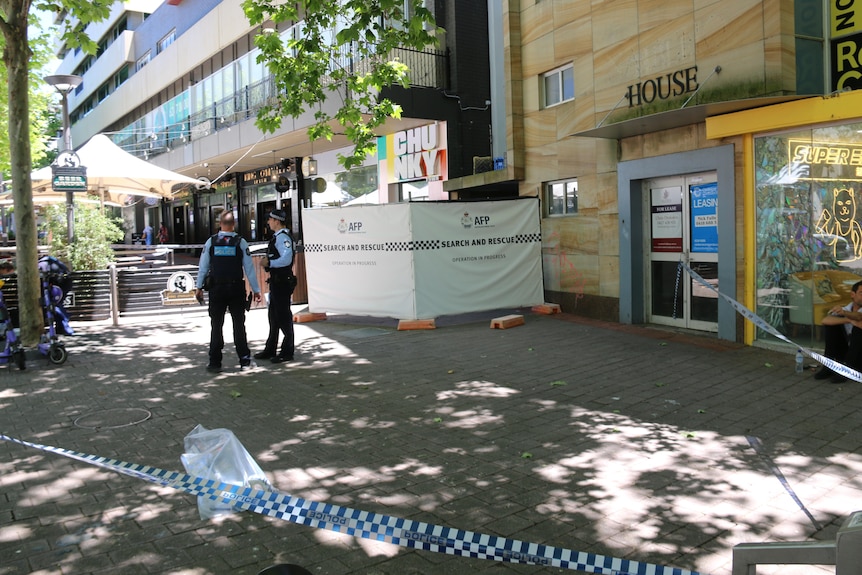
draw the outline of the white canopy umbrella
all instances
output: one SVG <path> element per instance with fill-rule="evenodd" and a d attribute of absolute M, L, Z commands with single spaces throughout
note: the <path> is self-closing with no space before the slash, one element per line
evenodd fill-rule
<path fill-rule="evenodd" d="M 184 183 L 199 185 L 201 180 L 165 169 L 138 158 L 123 150 L 102 133 L 94 136 L 76 152 L 82 166 L 86 167 L 88 192 L 111 202 L 122 204 L 129 203 L 120 194 L 171 199 L 173 186 Z M 51 167 L 47 166 L 33 172 L 31 176 L 34 201 L 38 200 L 39 194 L 52 193 L 52 182 L 53 176 Z"/>
<path fill-rule="evenodd" d="M 374 190 L 353 199 L 347 202 L 343 205 L 347 206 L 369 204 L 379 204 L 379 194 L 378 190 Z"/>
<path fill-rule="evenodd" d="M 105 193 L 103 197 L 97 197 L 88 192 L 86 195 L 78 193 L 75 198 L 75 203 L 82 203 L 108 206 L 121 207 L 129 204 L 129 200 L 134 200 L 134 196 L 130 196 L 125 194 Z M 46 191 L 33 191 L 33 203 L 37 206 L 55 203 L 63 203 L 67 200 L 65 192 L 52 192 L 50 188 Z M 0 194 L 0 206 L 10 206 L 14 205 L 11 191 Z"/>

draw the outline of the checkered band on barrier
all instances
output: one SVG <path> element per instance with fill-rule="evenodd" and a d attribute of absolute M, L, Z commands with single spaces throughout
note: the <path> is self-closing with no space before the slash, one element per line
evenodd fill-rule
<path fill-rule="evenodd" d="M 401 241 L 397 242 L 385 242 L 383 251 L 389 252 L 393 252 L 412 251 L 412 241 Z"/>
<path fill-rule="evenodd" d="M 443 248 L 443 240 L 420 240 L 402 241 L 384 242 L 382 251 L 389 252 L 420 251 L 438 250 Z M 347 251 L 344 245 L 340 245 L 317 243 L 311 243 L 305 245 L 304 251 L 308 253 L 315 253 Z M 527 234 L 518 234 L 511 237 L 511 241 L 506 241 L 505 244 L 527 244 L 541 242 L 541 233 L 536 232 Z"/>
<path fill-rule="evenodd" d="M 305 244 L 304 252 L 309 253 L 319 253 L 324 251 L 324 244 L 316 243 Z"/>
<path fill-rule="evenodd" d="M 523 244 L 541 242 L 541 233 L 532 233 L 528 234 L 520 234 L 516 235 L 514 243 L 519 244 Z"/>
<path fill-rule="evenodd" d="M 2 440 L 61 455 L 188 493 L 232 504 L 236 510 L 246 510 L 295 523 L 416 549 L 481 559 L 558 567 L 607 575 L 700 575 L 693 571 L 582 552 L 468 531 L 339 506 L 334 504 L 310 501 L 273 490 L 260 490 L 160 469 L 28 442 L 0 434 Z"/>
<path fill-rule="evenodd" d="M 433 250 L 440 249 L 441 245 L 441 240 L 415 240 L 412 242 L 414 251 L 425 250 Z"/>

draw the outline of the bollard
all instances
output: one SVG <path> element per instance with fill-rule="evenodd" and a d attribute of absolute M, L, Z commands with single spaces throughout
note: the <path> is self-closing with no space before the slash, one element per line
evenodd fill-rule
<path fill-rule="evenodd" d="M 836 552 L 836 575 L 857 575 L 862 574 L 862 511 L 857 511 L 849 516 L 837 533 L 835 542 Z"/>
<path fill-rule="evenodd" d="M 862 575 L 862 511 L 856 511 L 849 516 L 839 529 L 835 540 L 822 541 L 762 543 L 743 543 L 733 547 L 732 575 L 756 575 L 757 564 L 772 565 L 806 564 L 815 565 L 836 565 L 835 575 Z"/>

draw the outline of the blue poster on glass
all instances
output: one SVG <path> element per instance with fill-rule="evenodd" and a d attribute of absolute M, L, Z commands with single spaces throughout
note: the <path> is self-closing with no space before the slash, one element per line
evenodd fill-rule
<path fill-rule="evenodd" d="M 699 253 L 718 253 L 717 215 L 718 195 L 717 182 L 690 186 L 691 218 L 691 251 Z"/>

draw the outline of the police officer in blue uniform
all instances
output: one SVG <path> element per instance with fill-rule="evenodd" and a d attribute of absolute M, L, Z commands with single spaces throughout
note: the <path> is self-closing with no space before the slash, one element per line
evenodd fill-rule
<path fill-rule="evenodd" d="M 268 225 L 274 233 L 267 250 L 269 278 L 269 300 L 268 317 L 270 329 L 264 350 L 253 355 L 257 359 L 270 359 L 273 364 L 294 360 L 294 344 L 293 315 L 291 309 L 291 296 L 296 286 L 296 278 L 292 270 L 294 251 L 293 240 L 286 226 L 286 214 L 284 210 L 276 209 L 269 212 Z M 280 352 L 278 351 L 279 332 L 285 333 Z"/>
<path fill-rule="evenodd" d="M 235 219 L 231 210 L 225 210 L 219 218 L 220 232 L 209 238 L 205 244 L 201 255 L 196 283 L 196 297 L 203 302 L 203 289 L 206 281 L 209 292 L 209 305 L 208 309 L 211 320 L 211 334 L 207 370 L 213 372 L 221 371 L 224 344 L 223 329 L 225 314 L 229 309 L 232 320 L 234 342 L 241 369 L 250 365 L 251 361 L 245 326 L 246 292 L 243 273 L 248 280 L 254 295 L 254 300 L 259 302 L 262 297 L 247 242 L 235 232 Z"/>

